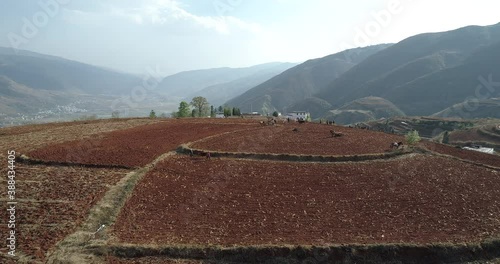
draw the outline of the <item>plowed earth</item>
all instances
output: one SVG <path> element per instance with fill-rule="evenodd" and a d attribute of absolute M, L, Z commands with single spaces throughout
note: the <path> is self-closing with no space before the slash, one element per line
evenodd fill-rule
<path fill-rule="evenodd" d="M 257 245 L 276 244 L 318 245 L 352 243 L 391 243 L 470 242 L 500 235 L 500 172 L 452 159 L 418 154 L 412 154 L 407 157 L 389 161 L 334 164 L 276 162 L 218 159 L 207 160 L 185 157 L 173 157 L 158 164 L 156 168 L 143 178 L 122 210 L 114 227 L 114 233 L 120 242 L 147 244 Z"/>
<path fill-rule="evenodd" d="M 164 153 L 175 149 L 181 144 L 213 135 L 259 125 L 255 121 L 251 122 L 240 121 L 233 123 L 221 121 L 217 123 L 207 119 L 207 121 L 185 120 L 171 120 L 103 134 L 100 137 L 83 140 L 76 140 L 48 146 L 29 152 L 28 156 L 32 158 L 50 162 L 58 162 L 82 164 L 97 165 L 106 165 L 132 167 L 138 167 L 143 166 L 151 162 L 157 157 Z"/>
<path fill-rule="evenodd" d="M 192 145 L 193 148 L 217 151 L 238 152 L 265 153 L 282 154 L 282 153 L 312 155 L 357 155 L 390 152 L 390 143 L 404 141 L 404 138 L 400 136 L 358 129 L 336 126 L 323 125 L 310 123 L 303 124 L 293 123 L 283 125 L 263 127 L 257 130 L 240 131 L 235 133 L 213 137 L 196 143 Z M 330 131 L 332 129 L 337 132 L 344 133 L 342 137 L 332 138 Z M 293 131 L 295 127 L 299 130 L 297 132 Z"/>
<path fill-rule="evenodd" d="M 465 150 L 458 148 L 442 144 L 435 143 L 426 141 L 421 143 L 420 144 L 429 150 L 442 154 L 449 155 L 460 158 L 466 160 L 496 167 L 500 168 L 500 155 L 495 155 L 478 152 L 477 151 Z"/>
<path fill-rule="evenodd" d="M 108 186 L 116 184 L 127 172 L 126 170 L 92 169 L 86 168 L 68 167 L 29 166 L 17 163 L 16 172 L 16 222 L 17 254 L 21 253 L 39 261 L 45 260 L 47 252 L 60 240 L 75 230 L 86 217 L 90 208 L 96 204 L 108 190 Z M 7 188 L 0 188 L 1 207 L 5 217 L 8 217 L 6 200 L 7 196 Z M 7 225 L 1 224 L 0 233 L 5 234 L 9 232 Z M 7 186 L 6 180 L 1 180 L 0 185 Z M 7 175 L 6 171 L 2 170 L 2 175 Z M 6 254 L 6 248 L 0 251 Z"/>

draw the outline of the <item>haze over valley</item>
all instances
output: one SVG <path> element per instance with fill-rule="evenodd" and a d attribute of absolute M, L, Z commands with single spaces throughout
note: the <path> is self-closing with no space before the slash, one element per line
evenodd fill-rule
<path fill-rule="evenodd" d="M 106 3 L 95 0 L 85 2 L 46 0 L 39 3 L 19 1 L 0 4 L 3 21 L 0 43 L 0 126 L 91 118 L 147 116 L 151 110 L 164 117 L 170 117 L 182 101 L 190 102 L 195 96 L 202 96 L 215 108 L 222 106 L 239 108 L 243 112 L 257 112 L 263 115 L 301 111 L 309 112 L 313 120 L 335 119 L 347 124 L 404 115 L 473 118 L 488 117 L 497 110 L 500 29 L 494 8 L 481 8 L 489 5 L 488 0 L 475 4 L 453 2 L 454 9 L 445 19 L 439 10 L 452 2 L 444 1 L 430 5 L 425 1 L 374 1 L 363 5 L 349 4 L 341 5 L 336 1 L 318 1 L 310 4 L 297 1 L 214 1 L 210 3 L 170 0 L 148 0 L 140 2 L 112 0 Z M 472 100 L 477 105 L 472 113 L 457 110 Z M 475 90 L 479 85 L 488 85 L 486 92 Z"/>

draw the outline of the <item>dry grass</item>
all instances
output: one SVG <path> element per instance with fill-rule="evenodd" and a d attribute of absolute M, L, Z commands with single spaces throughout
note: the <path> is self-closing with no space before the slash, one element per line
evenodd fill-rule
<path fill-rule="evenodd" d="M 72 259 L 71 263 L 86 263 L 90 260 L 94 263 L 102 263 L 104 259 L 98 256 L 103 254 L 99 250 L 103 245 L 114 239 L 108 235 L 111 231 L 114 223 L 118 214 L 131 194 L 135 186 L 149 170 L 153 168 L 158 162 L 176 153 L 169 152 L 159 157 L 153 162 L 145 167 L 130 173 L 119 181 L 116 185 L 112 186 L 102 199 L 91 209 L 88 217 L 78 230 L 64 239 L 64 240 L 57 244 L 56 249 L 51 253 L 47 263 L 59 263 L 64 260 Z M 93 234 L 102 224 L 106 226 L 103 232 L 100 232 L 96 238 Z"/>
<path fill-rule="evenodd" d="M 199 149 L 194 149 L 189 146 L 189 144 L 182 144 L 177 150 L 177 152 L 185 154 L 191 154 L 191 150 L 194 155 L 202 155 L 210 151 L 211 157 L 218 157 L 242 159 L 267 160 L 278 161 L 301 162 L 356 162 L 393 159 L 394 158 L 409 154 L 414 153 L 413 149 L 409 149 L 383 153 L 366 154 L 356 155 L 310 155 L 288 154 L 259 153 L 239 152 L 228 152 L 214 151 Z"/>

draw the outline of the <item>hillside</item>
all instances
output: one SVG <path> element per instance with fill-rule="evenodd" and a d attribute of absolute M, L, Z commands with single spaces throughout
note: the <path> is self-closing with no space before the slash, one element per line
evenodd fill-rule
<path fill-rule="evenodd" d="M 213 85 L 186 96 L 186 101 L 196 96 L 203 96 L 213 105 L 217 106 L 222 105 L 229 100 L 264 82 L 292 67 L 296 65 L 292 63 L 281 63 L 274 66 L 263 69 L 251 75 L 225 83 Z"/>
<path fill-rule="evenodd" d="M 16 82 L 6 77 L 0 75 L 0 127 L 36 123 L 42 123 L 58 121 L 71 120 L 82 118 L 94 118 L 100 115 L 105 115 L 109 116 L 115 110 L 110 107 L 113 101 L 117 97 L 101 95 L 100 96 L 60 91 L 54 91 L 31 88 Z"/>
<path fill-rule="evenodd" d="M 333 119 L 336 123 L 341 124 L 348 124 L 362 122 L 384 118 L 388 118 L 396 116 L 405 116 L 405 113 L 389 101 L 379 97 L 367 97 L 352 101 L 337 109 L 329 111 L 329 113 L 324 117 L 327 119 Z"/>
<path fill-rule="evenodd" d="M 320 116 L 332 108 L 331 104 L 326 101 L 319 98 L 313 97 L 308 97 L 308 98 L 301 100 L 296 103 L 291 105 L 285 109 L 289 112 L 294 111 L 306 111 L 310 113 L 314 120 L 315 119 Z"/>
<path fill-rule="evenodd" d="M 472 128 L 460 130 L 456 130 L 442 135 L 438 139 L 445 143 L 455 145 L 462 146 L 481 145 L 479 146 L 494 148 L 498 152 L 500 149 L 500 123 L 498 119 L 489 119 L 485 121 L 487 124 L 476 126 Z"/>
<path fill-rule="evenodd" d="M 265 113 L 271 113 L 275 110 L 286 112 L 290 106 L 304 99 L 311 97 L 323 87 L 368 57 L 386 48 L 391 45 L 377 45 L 371 47 L 352 49 L 317 59 L 310 60 L 292 68 L 273 78 L 251 89 L 245 93 L 227 102 L 230 105 L 234 105 L 239 107 L 245 112 L 252 111 L 261 111 Z"/>
<path fill-rule="evenodd" d="M 428 75 L 396 88 L 394 92 L 386 95 L 386 98 L 396 103 L 407 113 L 413 115 L 431 115 L 444 110 L 444 109 L 463 102 L 472 98 L 475 100 L 482 100 L 499 96 L 498 85 L 496 85 L 500 80 L 500 41 L 496 44 L 483 48 L 469 57 L 463 64 L 452 68 L 442 70 Z M 487 111 L 495 101 L 485 101 L 480 109 L 472 111 L 466 111 L 470 117 L 489 117 L 491 114 L 498 115 Z M 484 87 L 489 83 L 490 87 Z"/>
<path fill-rule="evenodd" d="M 63 100 L 63 98 L 55 96 L 55 94 L 42 90 L 37 90 L 15 82 L 7 77 L 0 75 L 0 112 L 5 116 L 7 115 L 12 116 L 20 113 L 23 114 L 40 111 L 39 109 L 54 105 Z"/>
<path fill-rule="evenodd" d="M 121 73 L 82 63 L 46 55 L 26 51 L 20 52 L 17 56 L 5 48 L 1 48 L 0 53 L 0 74 L 18 83 L 34 89 L 64 92 L 69 92 L 94 95 L 115 95 L 128 94 L 133 88 L 141 83 L 141 79 L 133 75 Z"/>
<path fill-rule="evenodd" d="M 470 119 L 487 117 L 496 118 L 500 118 L 500 98 L 491 98 L 491 99 L 475 101 L 468 101 L 457 104 L 454 105 L 433 115 L 437 117 L 464 118 Z"/>
<path fill-rule="evenodd" d="M 231 68 L 227 67 L 223 68 L 207 69 L 181 72 L 176 74 L 165 77 L 160 83 L 157 88 L 160 93 L 171 98 L 184 99 L 191 99 L 190 96 L 197 93 L 210 86 L 226 84 L 242 78 L 248 78 L 253 75 L 268 71 L 269 72 L 273 72 L 277 68 L 284 66 L 283 63 L 275 62 L 273 63 L 267 63 L 244 68 Z"/>
<path fill-rule="evenodd" d="M 59 121 L 101 116 L 110 116 L 112 112 L 119 109 L 112 109 L 113 102 L 122 97 L 130 98 L 132 89 L 142 85 L 142 81 L 139 77 L 57 57 L 21 50 L 16 53 L 10 49 L 0 47 L 0 126 Z M 141 116 L 146 115 L 153 107 L 158 110 L 166 109 L 167 100 L 157 97 L 154 92 L 150 92 L 139 104 L 118 103 L 122 116 L 131 115 Z"/>
<path fill-rule="evenodd" d="M 466 95 L 473 95 L 475 87 L 479 84 L 477 79 L 480 74 L 486 75 L 498 68 L 497 63 L 498 47 L 496 43 L 500 42 L 500 24 L 485 27 L 471 26 L 447 32 L 422 34 L 404 40 L 370 57 L 351 69 L 320 91 L 316 96 L 325 99 L 335 107 L 356 99 L 369 96 L 378 96 L 390 100 L 407 114 L 414 115 L 423 115 L 432 114 L 447 107 L 464 100 Z M 484 55 L 493 52 L 491 57 Z"/>

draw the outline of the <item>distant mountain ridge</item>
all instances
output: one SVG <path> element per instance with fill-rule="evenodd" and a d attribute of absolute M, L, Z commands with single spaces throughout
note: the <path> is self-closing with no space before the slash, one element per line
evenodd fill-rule
<path fill-rule="evenodd" d="M 20 84 L 36 89 L 97 95 L 101 94 L 110 95 L 117 95 L 130 93 L 133 88 L 141 83 L 141 79 L 133 75 L 115 72 L 110 70 L 78 62 L 52 56 L 44 55 L 26 51 L 20 51 L 18 55 L 12 53 L 9 49 L 0 48 L 0 74 Z"/>
<path fill-rule="evenodd" d="M 375 46 L 378 50 L 369 47 L 357 49 L 365 52 L 357 62 L 342 61 L 338 54 L 331 55 L 318 60 L 330 61 L 328 65 L 309 61 L 290 69 L 266 82 L 229 101 L 230 105 L 236 105 L 245 110 L 252 109 L 266 113 L 276 110 L 284 112 L 295 110 L 310 111 L 314 119 L 325 117 L 331 117 L 333 113 L 350 113 L 354 117 L 350 120 L 344 115 L 345 122 L 358 121 L 364 116 L 368 119 L 377 118 L 376 109 L 342 109 L 344 106 L 363 98 L 380 98 L 386 101 L 385 105 L 396 115 L 403 114 L 421 116 L 432 115 L 452 106 L 461 103 L 470 97 L 477 97 L 477 86 L 490 86 L 491 93 L 485 98 L 477 98 L 483 100 L 500 96 L 500 87 L 492 89 L 490 85 L 500 83 L 500 23 L 492 26 L 469 26 L 445 32 L 420 34 L 406 39 L 394 45 Z M 316 65 L 308 67 L 311 63 Z"/>
<path fill-rule="evenodd" d="M 230 67 L 207 69 L 197 70 L 181 72 L 176 74 L 165 77 L 160 83 L 157 88 L 158 92 L 168 97 L 180 99 L 192 99 L 187 97 L 192 96 L 200 92 L 204 89 L 213 86 L 225 84 L 244 78 L 248 78 L 253 75 L 268 71 L 272 72 L 274 69 L 289 65 L 279 62 L 274 62 L 242 68 L 228 68 Z"/>
<path fill-rule="evenodd" d="M 147 91 L 147 94 L 134 97 L 133 91 L 138 87 L 142 87 L 144 81 L 138 76 L 44 54 L 21 50 L 15 51 L 11 49 L 0 47 L 0 125 L 33 122 L 73 119 L 88 115 L 110 116 L 112 112 L 117 111 L 124 116 L 145 116 L 153 109 L 160 114 L 169 114 L 175 109 L 181 99 L 190 100 L 190 96 L 206 95 L 208 99 L 221 104 L 231 97 L 235 96 L 295 65 L 291 63 L 269 63 L 243 68 L 223 68 L 192 71 L 165 77 L 162 82 L 152 91 Z M 182 84 L 177 86 L 180 98 L 163 93 L 165 85 L 174 80 Z M 188 87 L 196 87 L 196 93 L 190 94 Z M 210 87 L 204 86 L 208 84 L 216 84 Z M 114 104 L 119 108 L 111 108 Z"/>
<path fill-rule="evenodd" d="M 392 102 L 407 114 L 412 115 L 430 115 L 454 104 L 464 100 L 466 96 L 474 96 L 474 90 L 479 83 L 477 78 L 482 74 L 498 73 L 500 63 L 498 59 L 500 38 L 500 24 L 485 27 L 471 26 L 447 32 L 423 34 L 408 38 L 370 57 L 347 72 L 320 91 L 316 96 L 323 98 L 334 106 L 339 106 L 349 101 L 368 96 L 377 96 L 382 97 Z"/>
<path fill-rule="evenodd" d="M 196 96 L 203 96 L 213 105 L 218 106 L 222 105 L 227 101 L 266 81 L 275 76 L 292 67 L 298 65 L 295 63 L 278 63 L 274 64 L 265 64 L 271 67 L 265 67 L 259 71 L 232 81 L 209 86 L 199 91 L 194 92 L 186 97 L 186 101 Z"/>
<path fill-rule="evenodd" d="M 193 96 L 205 96 L 213 106 L 225 104 L 238 107 L 244 112 L 257 111 L 266 114 L 303 110 L 309 111 L 314 119 L 325 118 L 335 118 L 341 123 L 349 123 L 401 115 L 428 116 L 458 116 L 460 109 L 468 108 L 469 116 L 475 118 L 496 116 L 500 94 L 500 23 L 492 26 L 469 26 L 445 32 L 420 34 L 406 39 L 396 44 L 384 44 L 348 50 L 299 64 L 274 62 L 242 68 L 218 68 L 183 72 L 165 77 L 154 91 L 148 91 L 147 99 L 136 103 L 139 110 L 133 113 L 141 115 L 155 107 L 163 113 L 173 111 L 172 104 L 177 104 L 182 100 L 190 101 Z M 110 102 L 121 96 L 130 96 L 133 89 L 142 84 L 142 79 L 137 76 L 48 55 L 27 51 L 15 52 L 11 49 L 0 47 L 0 118 L 11 115 L 34 114 L 69 104 L 78 111 L 100 109 L 100 113 L 111 113 Z M 471 102 L 477 104 L 473 110 L 470 106 Z"/>
<path fill-rule="evenodd" d="M 384 44 L 363 48 L 359 48 L 342 52 L 317 59 L 309 60 L 288 70 L 273 78 L 255 87 L 241 95 L 227 102 L 228 105 L 235 105 L 239 107 L 244 111 L 259 111 L 267 113 L 271 113 L 275 110 L 282 111 L 286 111 L 286 108 L 302 100 L 312 97 L 323 87 L 340 76 L 348 70 L 366 58 L 391 45 L 389 44 Z"/>

